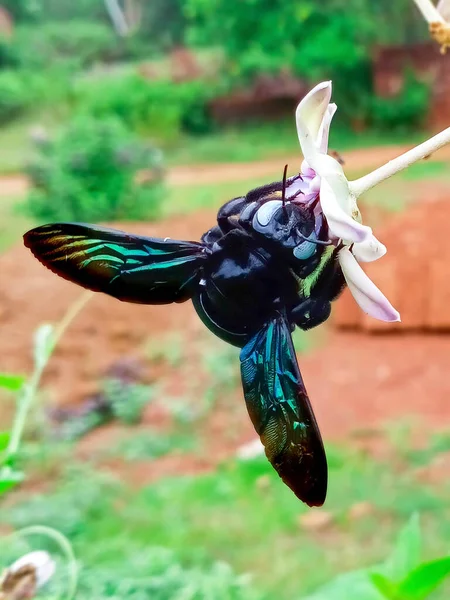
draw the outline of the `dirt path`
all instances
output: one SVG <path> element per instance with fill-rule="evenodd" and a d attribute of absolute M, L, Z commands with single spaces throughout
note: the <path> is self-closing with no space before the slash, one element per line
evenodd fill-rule
<path fill-rule="evenodd" d="M 0 197 L 10 197 L 15 196 L 24 195 L 28 189 L 29 185 L 28 181 L 25 175 L 17 174 L 15 175 L 5 175 L 0 177 Z"/>
<path fill-rule="evenodd" d="M 205 164 L 175 167 L 169 171 L 168 176 L 169 183 L 176 186 L 198 184 L 207 184 L 231 181 L 238 181 L 267 176 L 272 178 L 280 169 L 280 165 L 289 164 L 293 172 L 301 160 L 300 152 L 294 155 L 289 155 L 257 162 L 243 163 Z M 384 146 L 350 151 L 343 154 L 346 169 L 351 171 L 368 170 L 382 164 L 408 150 L 412 146 Z M 442 160 L 450 157 L 450 148 L 435 154 L 432 160 Z"/>
<path fill-rule="evenodd" d="M 280 169 L 280 165 L 289 164 L 292 172 L 301 161 L 300 151 L 298 154 L 284 156 L 274 159 L 248 163 L 225 163 L 219 164 L 209 163 L 174 167 L 169 169 L 167 177 L 169 184 L 174 186 L 203 185 L 233 181 L 242 181 L 267 176 L 270 180 Z M 385 146 L 355 150 L 350 151 L 343 154 L 346 170 L 357 172 L 375 168 L 392 159 L 411 148 L 411 146 Z M 16 195 L 23 195 L 27 190 L 29 185 L 26 176 L 19 174 L 0 177 L 0 197 L 10 197 Z M 445 147 L 434 154 L 429 160 L 450 160 L 450 147 Z"/>

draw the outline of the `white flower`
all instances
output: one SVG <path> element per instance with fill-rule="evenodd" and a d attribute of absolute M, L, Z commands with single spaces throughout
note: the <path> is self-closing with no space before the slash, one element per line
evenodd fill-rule
<path fill-rule="evenodd" d="M 12 564 L 8 569 L 7 573 L 14 574 L 26 567 L 31 567 L 34 569 L 36 576 L 36 584 L 37 588 L 40 588 L 46 584 L 51 578 L 54 575 L 56 568 L 55 562 L 47 552 L 43 551 L 35 551 L 25 555 Z"/>
<path fill-rule="evenodd" d="M 337 108 L 335 104 L 330 103 L 332 89 L 331 82 L 323 82 L 315 87 L 299 104 L 296 113 L 297 131 L 304 159 L 299 176 L 290 180 L 286 196 L 287 200 L 313 204 L 316 216 L 322 214 L 328 225 L 329 241 L 341 248 L 338 253 L 339 262 L 349 288 L 361 308 L 371 316 L 384 321 L 399 321 L 400 317 L 398 312 L 364 272 L 357 262 L 370 262 L 382 257 L 386 252 L 385 246 L 379 242 L 373 234 L 371 228 L 362 224 L 355 195 L 340 163 L 335 159 L 327 154 L 330 124 Z"/>

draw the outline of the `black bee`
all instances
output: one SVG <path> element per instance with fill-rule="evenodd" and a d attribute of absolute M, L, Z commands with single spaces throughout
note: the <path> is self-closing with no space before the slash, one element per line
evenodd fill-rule
<path fill-rule="evenodd" d="M 321 437 L 297 362 L 291 334 L 296 325 L 304 330 L 317 326 L 329 317 L 332 301 L 341 293 L 345 283 L 337 258 L 338 249 L 329 245 L 327 225 L 320 212 L 315 210 L 317 201 L 309 204 L 297 202 L 295 192 L 286 202 L 286 191 L 294 188 L 299 176 L 286 180 L 286 168 L 283 180 L 250 191 L 247 195 L 227 202 L 218 212 L 217 225 L 203 235 L 200 243 L 143 237 L 97 226 L 71 223 L 41 225 L 25 234 L 24 242 L 38 260 L 55 273 L 90 290 L 106 293 L 122 301 L 146 304 L 179 303 L 191 299 L 203 323 L 221 339 L 242 349 L 240 354 L 243 389 L 249 415 L 264 446 L 267 457 L 283 480 L 301 500 L 313 507 L 324 504 L 327 488 L 327 462 Z"/>

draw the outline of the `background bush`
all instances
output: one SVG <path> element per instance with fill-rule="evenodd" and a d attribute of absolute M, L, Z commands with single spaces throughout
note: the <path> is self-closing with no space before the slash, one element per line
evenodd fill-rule
<path fill-rule="evenodd" d="M 217 93 L 217 89 L 213 90 L 206 82 L 198 81 L 175 84 L 167 80 L 149 80 L 136 73 L 106 77 L 98 81 L 89 79 L 80 84 L 78 88 L 79 104 L 85 112 L 101 119 L 112 115 L 120 119 L 130 127 L 137 131 L 167 140 L 173 139 L 182 131 L 194 133 L 204 133 L 210 131 L 214 125 L 208 109 L 208 102 L 213 93 Z"/>
<path fill-rule="evenodd" d="M 373 125 L 381 129 L 393 130 L 397 129 L 410 130 L 422 125 L 427 114 L 430 98 L 430 87 L 424 82 L 417 80 L 413 72 L 408 71 L 405 75 L 405 82 L 400 94 L 391 98 L 386 98 L 374 97 L 372 100 L 372 108 L 371 115 Z"/>
<path fill-rule="evenodd" d="M 40 68 L 44 69 L 59 63 L 69 63 L 76 67 L 84 67 L 96 62 L 107 62 L 116 58 L 120 51 L 120 45 L 117 37 L 111 27 L 106 23 L 71 20 L 66 22 L 46 22 L 37 27 L 33 25 L 23 25 L 18 27 L 10 42 L 5 42 L 8 53 L 8 61 L 20 68 Z"/>
<path fill-rule="evenodd" d="M 30 90 L 24 77 L 14 71 L 8 70 L 4 70 L 0 72 L 0 123 L 4 123 L 20 115 L 31 105 Z"/>
<path fill-rule="evenodd" d="M 112 117 L 100 121 L 88 116 L 76 117 L 66 128 L 55 141 L 41 145 L 39 154 L 28 170 L 34 187 L 28 199 L 27 206 L 33 216 L 42 221 L 69 220 L 94 222 L 114 220 L 154 219 L 157 215 L 164 195 L 162 179 L 160 152 L 152 147 L 136 140 L 122 122 Z M 153 180 L 140 186 L 135 179 L 140 169 L 153 169 Z"/>

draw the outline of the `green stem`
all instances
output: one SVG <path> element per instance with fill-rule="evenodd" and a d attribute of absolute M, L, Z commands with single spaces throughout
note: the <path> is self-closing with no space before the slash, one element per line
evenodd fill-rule
<path fill-rule="evenodd" d="M 4 462 L 6 463 L 15 457 L 19 449 L 25 426 L 28 414 L 38 390 L 41 380 L 44 371 L 55 348 L 70 324 L 93 296 L 93 292 L 86 292 L 81 295 L 77 301 L 73 303 L 53 333 L 52 343 L 47 356 L 44 361 L 37 363 L 30 379 L 23 387 L 18 403 L 18 409 L 14 421 L 11 433 L 10 441 L 6 450 Z"/>

